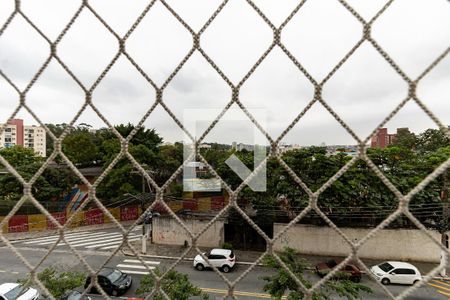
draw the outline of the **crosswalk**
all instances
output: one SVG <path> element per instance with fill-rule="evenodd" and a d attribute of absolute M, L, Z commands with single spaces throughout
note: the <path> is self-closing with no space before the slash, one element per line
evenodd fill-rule
<path fill-rule="evenodd" d="M 430 286 L 436 289 L 436 292 L 446 297 L 450 297 L 450 284 L 448 281 L 438 280 L 432 280 L 427 284 Z"/>
<path fill-rule="evenodd" d="M 140 260 L 134 259 L 125 259 L 119 264 L 117 264 L 117 268 L 121 271 L 125 273 L 130 274 L 144 275 L 149 274 L 148 269 L 155 269 L 161 263 L 158 261 L 154 261 L 144 260 L 145 264 L 145 266 Z"/>
<path fill-rule="evenodd" d="M 81 247 L 90 250 L 106 250 L 110 251 L 116 249 L 123 242 L 123 236 L 121 232 L 117 231 L 113 232 L 97 231 L 93 232 L 85 231 L 79 231 L 77 232 L 69 233 L 65 234 L 66 239 L 72 247 L 79 248 Z M 19 246 L 38 246 L 40 247 L 51 246 L 57 242 L 59 238 L 59 235 L 53 235 L 51 236 L 36 238 L 25 240 L 17 241 L 13 242 Z M 128 241 L 136 241 L 140 239 L 142 235 L 133 233 L 133 232 L 141 229 L 135 228 L 128 236 Z M 59 247 L 68 246 L 62 239 L 56 246 Z"/>

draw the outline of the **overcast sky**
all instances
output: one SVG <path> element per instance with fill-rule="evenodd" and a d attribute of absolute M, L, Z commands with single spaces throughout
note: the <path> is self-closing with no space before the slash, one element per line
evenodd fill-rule
<path fill-rule="evenodd" d="M 407 94 L 407 85 L 367 41 L 356 52 L 329 81 L 324 87 L 323 98 L 361 138 L 365 138 Z M 410 77 L 415 78 L 439 55 L 450 45 L 450 3 L 446 0 L 397 0 L 375 23 L 372 35 Z M 362 28 L 359 22 L 336 0 L 309 0 L 282 32 L 282 41 L 318 82 L 327 74 L 361 37 Z M 270 135 L 276 138 L 313 97 L 313 86 L 277 46 L 242 87 L 239 99 L 250 109 L 266 110 L 260 117 Z M 238 83 L 272 42 L 272 31 L 244 0 L 231 0 L 202 36 L 201 46 L 233 82 Z M 157 84 L 161 85 L 192 46 L 192 36 L 158 1 L 127 41 L 127 51 Z M 196 51 L 164 91 L 164 101 L 181 121 L 187 109 L 212 109 L 204 113 L 210 118 L 223 108 L 231 97 L 230 89 L 217 73 Z M 88 10 L 85 9 L 58 46 L 59 56 L 85 85 L 90 86 L 118 51 L 117 41 Z M 121 57 L 96 89 L 93 96 L 94 103 L 112 124 L 137 123 L 155 100 L 155 91 L 125 58 Z M 54 59 L 27 95 L 27 103 L 44 123 L 69 123 L 84 101 L 84 93 Z M 49 45 L 20 17 L 16 17 L 0 38 L 0 68 L 20 89 L 24 88 L 49 54 Z M 338 144 L 355 144 L 354 140 L 321 105 L 315 104 L 282 141 L 301 145 Z M 80 0 L 22 0 L 22 9 L 51 40 L 55 40 L 79 6 Z M 450 55 L 419 84 L 418 93 L 428 107 L 446 124 L 450 124 Z M 137 0 L 90 0 L 91 5 L 120 36 L 125 34 L 149 1 Z M 239 142 L 252 143 L 254 128 L 242 113 L 231 112 L 239 117 L 230 117 L 211 131 L 206 140 L 224 143 Z M 195 31 L 199 30 L 222 1 L 213 0 L 166 0 Z M 386 125 L 392 133 L 398 127 L 408 127 L 416 133 L 437 125 L 415 104 L 410 102 Z M 145 126 L 156 130 L 167 142 L 183 140 L 183 133 L 160 106 L 146 119 Z M 255 2 L 276 26 L 281 24 L 298 2 L 290 0 L 277 1 L 261 0 Z M 0 124 L 8 118 L 18 103 L 18 94 L 0 77 Z M 348 0 L 350 4 L 366 19 L 370 19 L 386 2 L 374 0 Z M 106 126 L 91 109 L 87 109 L 75 123 L 89 123 L 95 128 Z M 14 0 L 0 0 L 0 24 L 4 23 L 13 8 Z M 26 111 L 20 111 L 18 117 L 31 124 L 37 123 Z M 200 136 L 207 123 L 203 119 L 194 135 Z"/>

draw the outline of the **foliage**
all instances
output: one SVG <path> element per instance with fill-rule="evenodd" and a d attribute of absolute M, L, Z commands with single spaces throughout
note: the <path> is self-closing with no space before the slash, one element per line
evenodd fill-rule
<path fill-rule="evenodd" d="M 52 267 L 47 267 L 37 275 L 38 278 L 53 296 L 58 299 L 59 298 L 69 291 L 71 291 L 81 286 L 85 283 L 86 278 L 86 274 L 82 272 L 74 271 L 61 271 L 56 268 Z M 17 281 L 18 283 L 25 284 L 30 283 L 30 278 L 22 278 Z"/>
<path fill-rule="evenodd" d="M 168 295 L 170 299 L 187 300 L 194 296 L 198 296 L 202 295 L 204 300 L 210 298 L 205 294 L 203 294 L 201 289 L 193 285 L 190 282 L 187 275 L 180 273 L 175 270 L 170 270 L 163 278 L 161 282 L 161 287 L 164 292 Z M 135 292 L 140 295 L 151 293 L 155 286 L 155 281 L 154 277 L 150 274 L 144 275 L 141 279 L 139 288 Z M 160 300 L 165 299 L 161 293 L 157 293 L 151 298 L 155 300 Z M 164 273 L 159 269 L 157 268 L 153 270 L 157 276 L 161 276 Z"/>
<path fill-rule="evenodd" d="M 278 272 L 274 275 L 261 277 L 266 283 L 263 290 L 267 292 L 275 299 L 281 299 L 288 292 L 287 300 L 296 300 L 303 299 L 304 295 L 303 291 L 297 283 L 273 256 L 266 256 L 263 262 L 265 266 L 269 267 Z M 354 299 L 361 299 L 361 293 L 373 293 L 370 288 L 362 284 L 353 282 L 347 278 L 342 278 L 338 280 L 328 280 L 313 294 L 312 300 L 322 300 L 339 298 Z M 281 260 L 306 288 L 311 288 L 313 283 L 305 277 L 309 263 L 304 259 L 298 257 L 298 253 L 294 249 L 286 248 L 278 254 Z"/>
<path fill-rule="evenodd" d="M 233 246 L 232 244 L 228 242 L 224 242 L 222 245 L 222 248 L 225 249 L 233 250 Z"/>
<path fill-rule="evenodd" d="M 445 134 L 442 130 L 431 129 L 427 129 L 427 130 L 420 134 L 419 134 L 416 147 L 419 152 L 429 153 L 435 151 L 436 151 L 440 148 L 446 147 L 450 147 L 450 137 Z"/>
<path fill-rule="evenodd" d="M 410 132 L 408 130 L 402 129 L 404 130 L 398 130 L 397 134 L 393 142 L 392 146 L 399 147 L 401 147 L 409 149 L 414 149 L 417 143 L 417 138 L 415 134 Z"/>
<path fill-rule="evenodd" d="M 70 160 L 74 162 L 78 165 L 91 165 L 100 159 L 98 148 L 97 144 L 96 146 L 95 136 L 88 131 L 84 131 L 78 130 L 69 135 L 65 137 L 62 143 L 62 150 Z"/>
<path fill-rule="evenodd" d="M 74 185 L 80 181 L 79 178 L 75 177 L 67 168 L 61 168 L 53 165 L 48 167 L 43 171 L 42 175 L 38 177 L 35 183 L 32 187 L 33 196 L 39 201 L 44 202 L 61 199 Z M 17 146 L 9 148 L 1 149 L 0 155 L 6 159 L 25 180 L 30 180 L 43 164 L 43 159 L 35 154 L 32 149 Z M 15 176 L 9 173 L 0 176 L 0 199 L 4 205 L 12 205 L 21 198 L 23 187 L 19 182 Z"/>

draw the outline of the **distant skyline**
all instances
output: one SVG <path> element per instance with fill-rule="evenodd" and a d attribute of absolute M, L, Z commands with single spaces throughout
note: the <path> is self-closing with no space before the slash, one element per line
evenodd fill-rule
<path fill-rule="evenodd" d="M 364 42 L 323 87 L 323 98 L 355 132 L 362 139 L 366 138 L 408 93 L 407 84 L 368 42 Z M 397 63 L 407 75 L 414 79 L 450 46 L 450 2 L 446 1 L 397 0 L 374 22 L 372 36 Z M 362 26 L 338 1 L 332 0 L 307 1 L 282 32 L 281 40 L 287 48 L 317 81 L 321 81 L 357 42 L 362 35 Z M 248 109 L 267 109 L 267 131 L 275 140 L 313 97 L 314 87 L 279 47 L 275 47 L 242 87 L 238 97 Z M 201 46 L 234 84 L 240 81 L 271 43 L 273 32 L 244 0 L 231 0 L 201 36 Z M 192 47 L 192 37 L 158 0 L 127 41 L 126 50 L 157 85 L 161 85 Z M 122 55 L 92 94 L 93 103 L 113 125 L 128 122 L 137 124 L 155 100 L 155 90 Z M 90 86 L 118 51 L 117 41 L 86 8 L 57 47 L 58 55 L 85 85 Z M 231 90 L 197 50 L 164 90 L 163 101 L 182 123 L 184 109 L 209 108 L 221 110 L 231 100 Z M 69 123 L 83 104 L 84 93 L 54 59 L 27 95 L 27 105 L 46 123 Z M 49 55 L 49 45 L 18 15 L 0 38 L 0 69 L 22 90 Z M 309 145 L 332 144 L 352 145 L 356 142 L 322 105 L 315 103 L 282 141 L 290 144 Z M 22 10 L 51 40 L 55 40 L 80 5 L 80 0 L 22 0 Z M 418 84 L 417 93 L 430 110 L 445 124 L 450 124 L 450 54 Z M 150 1 L 89 0 L 90 5 L 122 37 Z M 213 0 L 167 0 L 168 4 L 197 32 L 222 1 Z M 385 126 L 392 131 L 399 127 L 408 127 L 416 133 L 438 126 L 411 100 Z M 219 123 L 204 140 L 230 144 L 235 141 L 252 144 L 253 124 L 248 120 L 238 124 L 231 122 Z M 143 125 L 148 128 L 154 128 L 167 142 L 183 141 L 183 133 L 159 104 Z M 256 4 L 276 26 L 280 25 L 299 2 L 292 0 L 279 1 L 257 0 Z M 0 75 L 0 123 L 4 123 L 19 102 L 19 96 Z M 347 0 L 364 19 L 369 20 L 387 1 Z M 98 129 L 106 124 L 88 107 L 74 124 L 87 123 Z M 14 9 L 14 0 L 1 0 L 0 5 L 0 27 Z M 31 124 L 38 124 L 23 108 L 16 116 Z"/>

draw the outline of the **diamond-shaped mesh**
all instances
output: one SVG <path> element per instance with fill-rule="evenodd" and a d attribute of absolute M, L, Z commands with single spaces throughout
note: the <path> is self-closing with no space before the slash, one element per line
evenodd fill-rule
<path fill-rule="evenodd" d="M 21 0 L 15 0 L 15 8 L 4 24 L 0 24 L 0 38 L 7 30 L 14 18 L 23 18 L 49 46 L 49 53 L 43 64 L 22 90 L 0 69 L 0 74 L 20 97 L 20 101 L 8 120 L 13 119 L 20 110 L 24 110 L 31 114 L 46 131 L 54 143 L 54 151 L 31 179 L 27 181 L 0 155 L 0 161 L 23 186 L 23 196 L 0 225 L 4 225 L 26 201 L 31 202 L 55 224 L 62 239 L 92 275 L 96 272 L 65 238 L 64 232 L 72 220 L 73 215 L 64 226 L 59 224 L 49 212 L 33 197 L 31 188 L 40 174 L 45 170 L 56 156 L 60 156 L 70 168 L 89 188 L 89 199 L 79 209 L 92 202 L 127 236 L 132 227 L 127 231 L 112 215 L 96 196 L 96 188 L 121 159 L 128 159 L 156 191 L 155 200 L 148 210 L 159 204 L 163 206 L 169 213 L 192 237 L 192 245 L 178 260 L 173 263 L 167 272 L 179 263 L 192 247 L 201 253 L 197 245 L 198 237 L 203 233 L 220 217 L 232 207 L 267 241 L 267 248 L 264 255 L 273 255 L 280 264 L 296 281 L 305 293 L 306 299 L 310 299 L 313 293 L 338 270 L 336 269 L 312 287 L 308 289 L 297 279 L 272 249 L 276 240 L 310 211 L 314 211 L 318 215 L 346 241 L 352 252 L 340 266 L 344 265 L 347 260 L 354 259 L 370 274 L 367 268 L 358 257 L 358 251 L 365 242 L 401 214 L 408 218 L 443 250 L 447 251 L 409 211 L 408 204 L 413 197 L 438 176 L 448 169 L 450 162 L 449 158 L 407 194 L 403 195 L 375 165 L 366 154 L 366 145 L 370 137 L 362 140 L 355 133 L 329 105 L 322 95 L 322 89 L 329 80 L 363 43 L 369 44 L 400 76 L 408 86 L 408 95 L 385 118 L 371 134 L 374 134 L 381 128 L 409 101 L 414 102 L 429 116 L 446 135 L 450 136 L 449 130 L 427 107 L 417 94 L 416 89 L 421 80 L 449 54 L 450 47 L 446 48 L 417 78 L 410 78 L 372 36 L 372 27 L 377 20 L 391 5 L 394 1 L 388 1 L 368 22 L 350 5 L 344 0 L 337 0 L 361 25 L 361 36 L 359 40 L 325 77 L 321 82 L 317 81 L 303 66 L 300 58 L 295 57 L 283 43 L 281 37 L 282 31 L 295 15 L 302 13 L 302 8 L 307 0 L 300 1 L 280 26 L 275 26 L 253 0 L 245 0 L 250 8 L 254 10 L 273 33 L 273 38 L 271 43 L 247 73 L 238 83 L 234 84 L 201 46 L 202 35 L 230 1 L 224 0 L 209 18 L 199 31 L 194 31 L 188 23 L 164 0 L 159 1 L 192 37 L 192 46 L 161 86 L 157 85 L 126 50 L 127 41 L 157 1 L 151 0 L 124 36 L 119 36 L 90 4 L 88 0 L 81 0 L 79 6 L 68 23 L 55 40 L 51 40 L 27 15 L 21 8 Z M 128 144 L 138 130 L 157 106 L 161 106 L 194 143 L 197 147 L 225 113 L 233 104 L 237 104 L 259 130 L 264 134 L 271 144 L 271 152 L 236 190 L 232 190 L 220 177 L 196 149 L 191 156 L 199 157 L 213 175 L 219 178 L 230 197 L 230 203 L 221 211 L 195 236 L 164 202 L 164 192 L 169 185 L 182 171 L 182 165 L 163 186 L 158 185 L 128 151 Z M 88 106 L 104 121 L 121 142 L 121 151 L 93 184 L 89 183 L 61 150 L 61 142 L 69 132 L 70 125 L 58 138 L 51 132 L 27 104 L 27 94 L 52 60 L 60 65 L 81 89 L 85 95 L 83 104 L 69 124 L 73 125 Z M 308 187 L 282 159 L 278 146 L 281 141 L 314 104 L 321 104 L 359 144 L 359 155 L 350 161 L 315 192 L 311 191 Z M 240 99 L 239 95 L 240 89 L 271 51 L 277 46 L 306 77 L 314 87 L 314 97 L 305 108 L 282 133 L 277 139 L 272 138 L 247 109 Z M 378 226 L 367 236 L 356 244 L 351 242 L 345 235 L 319 208 L 317 201 L 322 192 L 332 185 L 358 159 L 364 160 L 370 168 L 396 196 L 399 202 L 398 209 Z M 192 133 L 188 132 L 181 122 L 165 103 L 164 93 L 167 86 L 196 51 L 202 55 L 213 69 L 217 72 L 231 90 L 231 99 L 201 137 L 195 140 Z M 271 240 L 237 204 L 236 200 L 241 190 L 265 165 L 270 158 L 275 158 L 290 175 L 309 196 L 309 205 Z M 128 137 L 122 137 L 92 101 L 92 94 L 120 56 L 130 62 L 156 92 L 156 99 Z M 58 53 L 58 46 L 65 37 L 82 12 L 90 14 L 118 41 L 118 51 L 90 87 L 85 85 L 64 62 Z M 40 263 L 34 266 L 0 233 L 0 237 L 10 250 L 29 268 L 33 281 L 45 290 L 41 282 L 37 279 L 36 271 Z M 215 269 L 217 273 L 227 284 L 229 289 L 228 296 L 236 298 L 233 293 L 235 285 L 243 278 L 261 261 L 261 257 L 232 283 Z M 382 287 L 388 296 L 393 299 L 403 299 L 417 288 L 417 284 L 395 297 L 386 288 Z M 148 269 L 157 279 L 156 289 L 146 298 L 150 298 L 159 291 L 168 299 L 167 295 L 160 289 L 160 277 L 156 276 L 152 270 Z M 125 240 L 129 247 L 144 265 L 143 257 Z M 57 243 L 43 257 L 42 262 L 49 256 Z M 105 264 L 118 252 L 118 247 L 104 263 Z M 440 270 L 440 266 L 431 272 L 429 276 L 436 274 Z M 100 288 L 104 297 L 109 298 Z M 0 133 L 5 131 L 2 125 Z"/>

